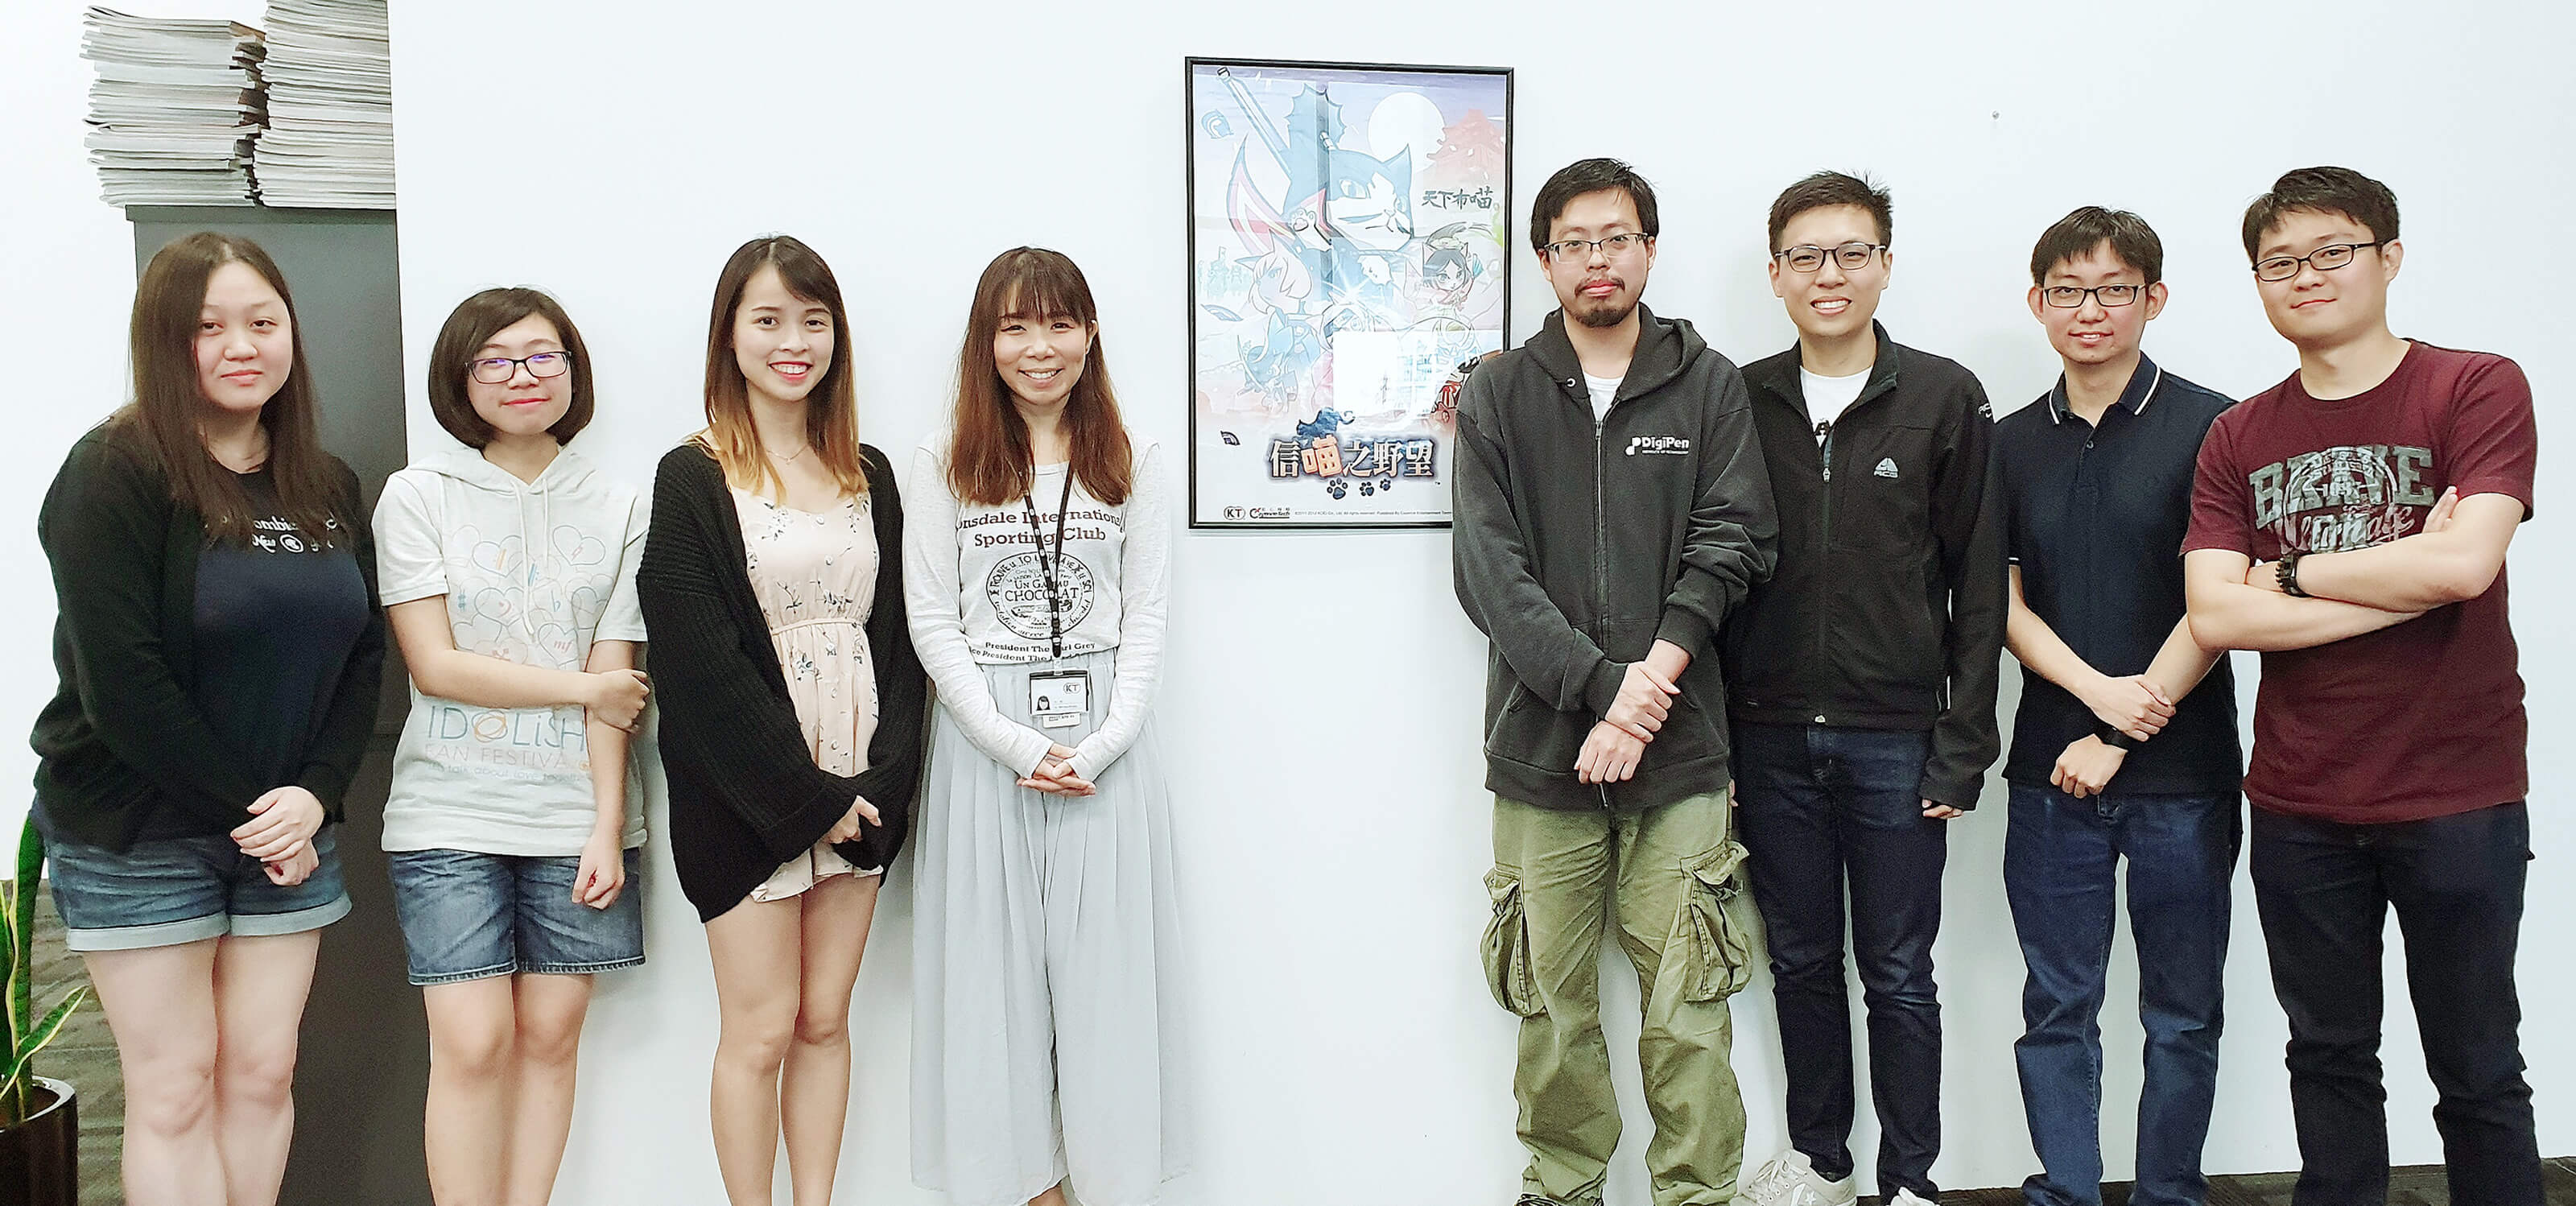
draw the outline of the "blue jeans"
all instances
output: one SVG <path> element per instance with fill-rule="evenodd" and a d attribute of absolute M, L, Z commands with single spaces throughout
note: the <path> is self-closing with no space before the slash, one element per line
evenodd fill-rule
<path fill-rule="evenodd" d="M 579 856 L 510 856 L 446 849 L 390 852 L 388 859 L 398 919 L 405 940 L 410 984 L 423 987 L 514 974 L 584 975 L 639 966 L 645 962 L 639 850 L 624 850 L 625 887 L 609 908 L 595 909 L 572 899 L 580 861 Z"/>
<path fill-rule="evenodd" d="M 1942 1036 L 1931 949 L 1939 928 L 1947 823 L 1923 817 L 1919 783 L 1930 745 L 1928 732 L 1737 722 L 1733 730 L 1741 839 L 1748 849 L 1754 899 L 1765 922 L 1785 1066 L 1787 1120 L 1791 1142 L 1829 1180 L 1849 1176 L 1855 1164 L 1847 1146 L 1855 1109 L 1851 1024 L 1846 989 L 1844 890 L 1848 876 L 1852 950 L 1864 991 L 1873 1097 L 1882 1130 L 1876 1178 L 1883 1197 L 1905 1188 L 1930 1202 L 1938 1192 L 1928 1173 L 1938 1152 Z"/>
<path fill-rule="evenodd" d="M 2023 1003 L 2026 1032 L 2014 1047 L 2030 1133 L 2043 1170 L 2023 1183 L 2024 1198 L 2035 1206 L 2100 1206 L 2103 1171 L 2099 1137 L 2103 1056 L 2098 1026 L 2115 926 L 2115 883 L 2120 859 L 2128 859 L 2127 905 L 2139 966 L 2139 1012 L 2145 1035 L 2133 1206 L 2196 1206 L 2207 1194 L 2200 1163 L 2214 1102 L 2233 871 L 2243 832 L 2238 794 L 2190 795 L 2145 794 L 2077 799 L 2053 788 L 2012 785 L 2004 867 L 2006 891 L 2027 969 Z"/>
<path fill-rule="evenodd" d="M 2483 1206 L 2539 1206 L 2543 1199 L 2532 1102 L 2518 1041 L 2519 1007 L 2514 971 L 2530 850 L 2527 808 L 2519 801 L 2450 816 L 2400 823 L 2349 825 L 2254 811 L 2250 865 L 2277 996 L 2290 1022 L 2286 1062 L 2303 1169 L 2291 1199 L 2298 1206 L 2334 1206 L 2387 1200 L 2389 1167 L 2380 1043 L 2383 1002 L 2383 934 L 2392 907 L 2404 939 L 2406 975 L 2430 1078 L 2439 1095 L 2432 1116 L 2443 1141 L 2450 1202 Z"/>

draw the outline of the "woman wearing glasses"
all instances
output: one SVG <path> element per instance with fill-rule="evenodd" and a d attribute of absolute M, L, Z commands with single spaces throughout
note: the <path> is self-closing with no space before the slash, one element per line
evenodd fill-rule
<path fill-rule="evenodd" d="M 915 454 L 905 552 L 913 638 L 940 691 L 915 878 L 913 1172 L 963 1206 L 1062 1206 L 1066 1180 L 1092 1203 L 1146 1204 L 1187 1164 L 1176 995 L 1178 937 L 1167 787 L 1148 717 L 1163 647 L 1169 524 L 1160 452 L 1123 428 L 1100 344 L 1093 297 L 1078 267 L 1055 251 L 1019 247 L 993 260 L 977 287 L 960 357 L 953 429 Z"/>
<path fill-rule="evenodd" d="M 783 1132 L 795 1206 L 827 1206 L 850 1096 L 852 1050 L 847 1018 L 883 872 L 900 847 L 919 774 L 926 687 L 907 636 L 899 551 L 904 516 L 889 462 L 859 440 L 846 311 L 832 270 L 801 241 L 772 235 L 741 246 L 722 269 L 711 312 L 705 378 L 706 428 L 662 458 L 640 587 L 662 689 L 659 746 L 669 782 L 671 840 L 682 887 L 705 921 L 722 1025 L 712 1073 L 711 1112 L 719 1168 L 732 1206 L 771 1203 L 775 1156 Z"/>
<path fill-rule="evenodd" d="M 412 983 L 422 988 L 432 1047 L 424 1130 L 431 1190 L 441 1204 L 539 1204 L 549 1198 L 571 1118 L 576 1053 L 595 974 L 644 962 L 640 900 L 630 886 L 644 832 L 628 750 L 649 687 L 634 665 L 644 631 L 633 584 L 645 532 L 636 493 L 563 446 L 593 417 L 593 377 L 580 334 L 556 300 L 534 289 L 502 287 L 468 297 L 447 319 L 432 350 L 428 389 L 433 416 L 464 446 L 433 455 L 389 478 L 375 515 L 381 596 L 412 680 L 412 706 L 397 752 L 383 830 Z"/>

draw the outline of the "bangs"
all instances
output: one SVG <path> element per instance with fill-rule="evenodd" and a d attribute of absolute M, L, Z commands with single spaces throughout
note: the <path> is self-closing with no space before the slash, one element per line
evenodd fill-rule
<path fill-rule="evenodd" d="M 996 265 L 1001 279 L 997 282 L 995 316 L 1028 319 L 1068 318 L 1086 324 L 1097 319 L 1088 284 L 1068 257 L 1033 249 L 1008 256 L 1006 264 Z"/>

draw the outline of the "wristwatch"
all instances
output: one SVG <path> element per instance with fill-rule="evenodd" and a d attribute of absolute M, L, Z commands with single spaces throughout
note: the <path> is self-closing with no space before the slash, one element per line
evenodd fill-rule
<path fill-rule="evenodd" d="M 2276 582 L 2284 594 L 2294 597 L 2306 598 L 2311 596 L 2299 586 L 2297 575 L 2297 566 L 2304 553 L 2296 550 L 2285 551 L 2274 564 Z"/>
<path fill-rule="evenodd" d="M 2141 746 L 2142 742 L 2116 727 L 2104 722 L 2097 721 L 2095 736 L 2106 746 L 2124 751 L 2133 751 Z"/>

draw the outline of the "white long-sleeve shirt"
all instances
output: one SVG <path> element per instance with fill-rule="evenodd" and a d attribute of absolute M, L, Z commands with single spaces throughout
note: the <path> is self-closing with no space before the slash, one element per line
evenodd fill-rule
<path fill-rule="evenodd" d="M 1160 674 L 1168 593 L 1169 505 L 1159 446 L 1131 431 L 1136 466 L 1128 500 L 1115 506 L 1103 504 L 1076 482 L 1065 507 L 1066 465 L 1039 465 L 1031 496 L 998 506 L 960 503 L 947 484 L 949 438 L 943 434 L 917 450 L 905 494 L 905 588 L 909 624 L 917 652 L 944 706 L 970 741 L 988 757 L 1025 775 L 1034 772 L 1055 742 L 1044 731 L 1004 713 L 993 699 L 981 666 L 1044 662 L 1055 657 L 1049 626 L 1049 601 L 1039 551 L 1058 561 L 1058 592 L 1066 601 L 1060 641 L 1065 656 L 1117 649 L 1117 667 L 1102 725 L 1076 745 L 1070 765 L 1079 778 L 1094 779 L 1126 751 L 1142 730 Z M 1063 550 L 1054 549 L 1059 511 L 1063 514 Z M 1033 504 L 1038 523 L 1033 534 L 1028 514 Z"/>

